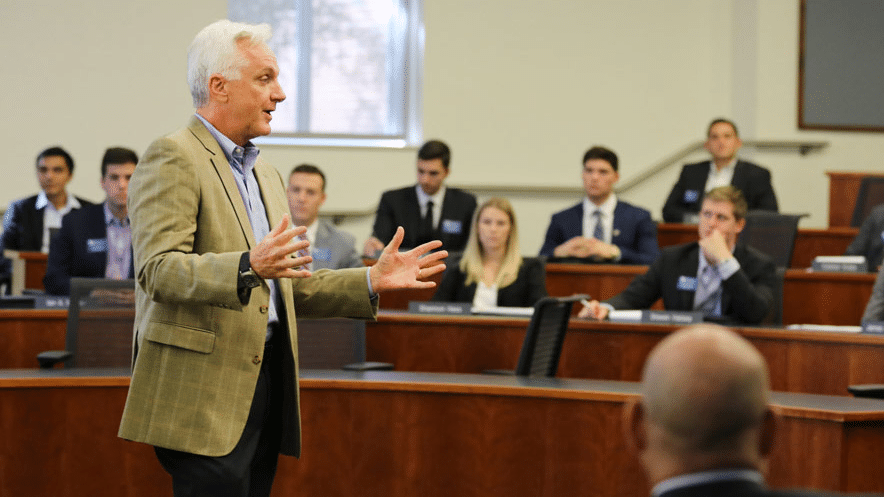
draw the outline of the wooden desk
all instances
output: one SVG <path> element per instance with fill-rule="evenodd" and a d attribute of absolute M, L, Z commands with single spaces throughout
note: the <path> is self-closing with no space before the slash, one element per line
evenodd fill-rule
<path fill-rule="evenodd" d="M 394 363 L 397 371 L 412 371 L 462 373 L 479 373 L 486 369 L 515 369 L 528 323 L 528 318 L 434 316 L 389 312 L 382 312 L 376 321 L 366 324 L 366 355 L 368 360 Z M 736 330 L 758 348 L 769 364 L 773 390 L 848 396 L 847 385 L 861 383 L 884 383 L 884 336 L 815 332 L 760 328 L 742 328 Z M 558 373 L 558 377 L 638 381 L 645 361 L 652 348 L 677 327 L 670 326 L 614 323 L 572 319 L 564 345 Z"/>
<path fill-rule="evenodd" d="M 862 179 L 866 177 L 884 177 L 884 174 L 878 174 L 870 172 L 829 171 L 825 172 L 829 177 L 829 227 L 851 227 L 852 217 Z"/>
<path fill-rule="evenodd" d="M 38 366 L 36 358 L 38 353 L 48 350 L 63 350 L 65 346 L 65 338 L 67 315 L 67 310 L 0 310 L 0 352 L 0 368 L 4 369 L 21 368 L 34 368 Z"/>
<path fill-rule="evenodd" d="M 827 229 L 811 229 L 799 228 L 797 235 L 791 263 L 791 268 L 806 268 L 811 266 L 814 258 L 819 255 L 841 255 L 858 233 L 858 228 L 852 228 L 848 226 L 840 227 L 831 227 Z M 691 225 L 668 223 L 660 223 L 658 227 L 658 243 L 662 247 L 696 241 L 698 237 L 696 225 Z"/>
<path fill-rule="evenodd" d="M 12 261 L 12 270 L 11 293 L 14 295 L 21 295 L 23 289 L 44 290 L 43 280 L 47 267 L 48 254 L 40 252 L 23 252 L 12 250 L 5 250 L 3 255 Z"/>
<path fill-rule="evenodd" d="M 503 495 L 520 496 L 599 495 L 647 496 L 648 490 L 636 460 L 623 445 L 621 424 L 623 404 L 638 394 L 636 383 L 575 380 L 522 379 L 463 375 L 305 371 L 302 378 L 303 457 L 299 459 L 281 457 L 273 495 L 321 495 L 330 497 L 359 495 L 420 496 L 434 497 Z M 129 496 L 171 495 L 171 481 L 158 464 L 150 447 L 115 438 L 129 379 L 109 372 L 107 377 L 34 374 L 0 370 L 0 466 L 5 471 L 0 483 L 0 495 Z M 769 483 L 775 487 L 799 486 L 842 491 L 883 491 L 884 483 L 884 402 L 858 399 L 775 393 L 772 400 L 784 414 L 770 462 Z"/>

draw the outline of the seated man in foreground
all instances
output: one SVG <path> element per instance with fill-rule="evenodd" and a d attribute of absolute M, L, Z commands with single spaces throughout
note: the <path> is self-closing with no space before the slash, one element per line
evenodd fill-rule
<path fill-rule="evenodd" d="M 769 257 L 753 248 L 736 244 L 737 236 L 745 226 L 746 203 L 740 191 L 730 185 L 713 189 L 704 197 L 698 228 L 700 241 L 664 248 L 662 254 L 650 267 L 646 273 L 635 278 L 622 293 L 602 303 L 594 300 L 581 310 L 579 316 L 604 320 L 612 309 L 647 309 L 661 296 L 665 310 L 680 311 L 702 310 L 705 319 L 740 324 L 757 324 L 767 316 L 773 301 L 773 288 L 775 284 L 775 265 Z"/>
<path fill-rule="evenodd" d="M 872 209 L 868 216 L 863 221 L 859 232 L 846 249 L 843 255 L 860 255 L 865 256 L 869 272 L 876 272 L 881 265 L 884 258 L 884 205 L 879 205 Z"/>
<path fill-rule="evenodd" d="M 540 254 L 549 257 L 572 257 L 594 261 L 649 265 L 660 255 L 656 227 L 648 211 L 618 199 L 614 193 L 614 186 L 619 179 L 617 155 L 611 150 L 595 145 L 584 154 L 582 172 L 583 183 L 586 195 L 581 203 L 553 215 Z"/>
<path fill-rule="evenodd" d="M 772 496 L 831 495 L 817 492 L 776 491 L 766 488 L 763 472 L 773 445 L 776 417 L 770 405 L 769 377 L 764 358 L 749 342 L 735 333 L 715 325 L 703 324 L 675 332 L 658 344 L 650 354 L 643 370 L 641 399 L 626 405 L 625 427 L 627 445 L 635 451 L 653 489 L 651 494 L 656 497 L 717 496 Z"/>

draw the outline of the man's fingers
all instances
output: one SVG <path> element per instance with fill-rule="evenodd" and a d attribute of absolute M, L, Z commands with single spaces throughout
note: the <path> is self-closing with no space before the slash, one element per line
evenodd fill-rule
<path fill-rule="evenodd" d="M 445 264 L 441 264 L 431 265 L 433 266 L 423 268 L 419 270 L 419 276 L 422 280 L 432 276 L 444 271 L 446 267 Z"/>
<path fill-rule="evenodd" d="M 397 252 L 404 238 L 404 228 L 401 226 L 399 226 L 396 231 L 393 237 L 384 249 L 384 251 Z"/>

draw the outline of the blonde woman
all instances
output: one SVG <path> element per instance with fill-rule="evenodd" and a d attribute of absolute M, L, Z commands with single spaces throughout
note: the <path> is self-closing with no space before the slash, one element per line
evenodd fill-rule
<path fill-rule="evenodd" d="M 545 269 L 542 261 L 534 258 L 523 258 L 520 251 L 516 221 L 513 209 L 508 200 L 501 198 L 491 198 L 477 209 L 465 250 L 462 256 L 451 256 L 446 263 L 448 267 L 434 297 L 433 301 L 470 302 L 477 307 L 507 306 L 512 307 L 530 307 L 547 294 L 545 283 Z"/>

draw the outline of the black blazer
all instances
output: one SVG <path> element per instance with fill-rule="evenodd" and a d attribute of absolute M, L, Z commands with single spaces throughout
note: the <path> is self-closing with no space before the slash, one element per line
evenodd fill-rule
<path fill-rule="evenodd" d="M 504 307 L 532 307 L 539 300 L 547 295 L 545 279 L 545 268 L 543 260 L 538 258 L 523 258 L 523 262 L 520 268 L 516 280 L 511 284 L 498 290 L 498 296 L 497 305 Z M 461 271 L 459 266 L 461 255 L 450 256 L 446 263 L 446 270 L 436 292 L 432 297 L 432 301 L 455 302 L 464 302 L 471 303 L 475 295 L 477 284 L 465 285 L 466 274 Z"/>
<path fill-rule="evenodd" d="M 401 248 L 412 248 L 418 245 L 419 230 L 422 214 L 414 186 L 383 192 L 378 208 L 372 234 L 386 245 L 392 238 L 398 226 L 403 226 L 406 231 Z M 442 248 L 451 251 L 462 251 L 466 245 L 470 230 L 473 214 L 477 205 L 476 199 L 473 195 L 459 189 L 447 187 L 441 211 L 441 220 L 438 222 L 434 237 L 444 242 Z"/>
<path fill-rule="evenodd" d="M 14 201 L 9 207 L 4 217 L 4 224 L 2 236 L 0 236 L 0 255 L 3 249 L 9 249 L 23 251 L 38 251 L 42 250 L 44 211 L 36 208 L 37 195 Z M 93 204 L 89 201 L 75 196 L 82 208 Z"/>
<path fill-rule="evenodd" d="M 692 311 L 700 252 L 699 243 L 693 243 L 664 247 L 661 255 L 649 268 L 645 274 L 637 276 L 622 293 L 606 301 L 616 309 L 647 309 L 662 296 L 664 309 L 678 311 Z M 737 245 L 733 253 L 742 268 L 722 283 L 722 321 L 737 324 L 757 324 L 767 316 L 773 302 L 773 289 L 775 285 L 775 264 L 768 256 L 750 247 Z"/>
<path fill-rule="evenodd" d="M 742 480 L 734 481 L 725 481 L 689 486 L 675 489 L 662 493 L 657 497 L 707 497 L 711 496 L 720 497 L 833 497 L 847 494 L 802 490 L 785 490 L 771 489 L 754 482 Z"/>
<path fill-rule="evenodd" d="M 670 193 L 663 208 L 663 218 L 665 222 L 678 223 L 683 222 L 684 214 L 695 214 L 699 212 L 705 192 L 705 186 L 709 173 L 710 161 L 706 161 L 697 163 L 685 165 L 677 182 Z M 777 199 L 771 184 L 771 175 L 767 169 L 746 161 L 738 160 L 731 183 L 735 187 L 741 191 L 746 199 L 749 210 L 765 210 L 777 212 L 778 208 Z"/>
<path fill-rule="evenodd" d="M 104 215 L 103 204 L 87 206 L 71 212 L 63 218 L 60 231 L 51 241 L 46 273 L 43 281 L 46 292 L 56 295 L 68 295 L 70 291 L 70 278 L 75 277 L 104 278 L 107 261 L 107 230 Z M 129 278 L 134 278 L 134 260 L 130 263 Z"/>

